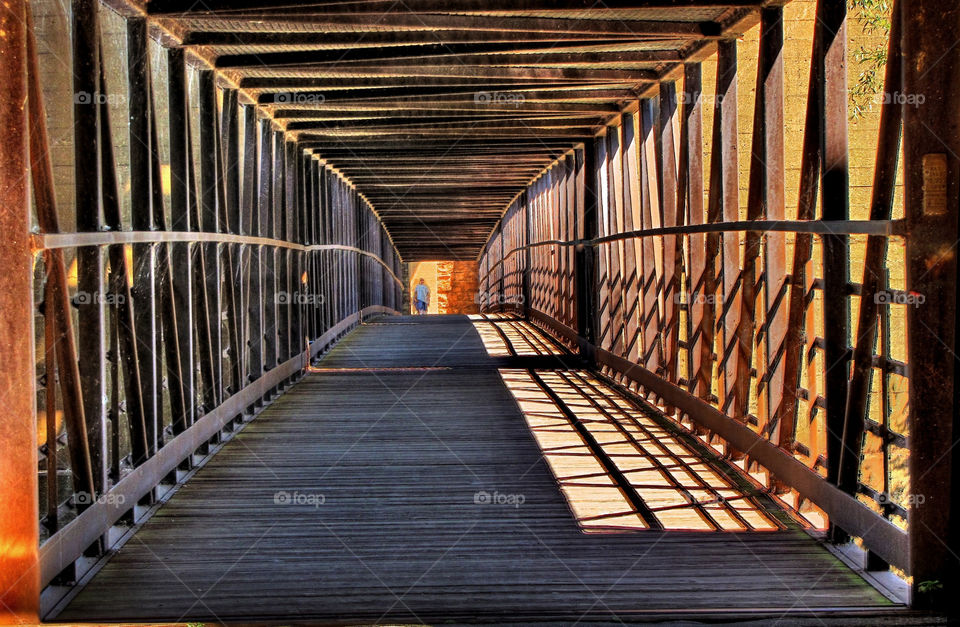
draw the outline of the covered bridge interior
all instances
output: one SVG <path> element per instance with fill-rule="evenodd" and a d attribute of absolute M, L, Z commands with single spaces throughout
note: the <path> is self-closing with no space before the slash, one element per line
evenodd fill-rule
<path fill-rule="evenodd" d="M 298 622 L 847 620 L 904 624 L 946 620 L 960 569 L 957 515 L 957 248 L 960 211 L 960 8 L 932 0 L 855 3 L 849 15 L 846 0 L 323 0 L 11 0 L 0 6 L 0 311 L 0 474 L 0 624 L 44 621 Z M 410 317 L 407 263 L 437 260 L 477 262 L 479 315 Z M 853 62 L 867 54 L 859 37 L 875 48 L 869 93 Z"/>

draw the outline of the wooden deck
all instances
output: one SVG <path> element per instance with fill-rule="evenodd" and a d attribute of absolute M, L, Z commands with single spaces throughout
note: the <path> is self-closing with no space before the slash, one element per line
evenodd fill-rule
<path fill-rule="evenodd" d="M 776 618 L 833 611 L 883 613 L 897 608 L 797 527 L 765 532 L 698 532 L 649 530 L 583 534 L 514 399 L 497 370 L 505 358 L 489 358 L 478 333 L 466 317 L 391 318 L 360 327 L 333 349 L 319 365 L 332 371 L 308 375 L 249 424 L 159 510 L 54 619 L 61 621 L 130 621 L 152 619 L 213 622 L 296 621 L 391 622 L 545 620 Z"/>

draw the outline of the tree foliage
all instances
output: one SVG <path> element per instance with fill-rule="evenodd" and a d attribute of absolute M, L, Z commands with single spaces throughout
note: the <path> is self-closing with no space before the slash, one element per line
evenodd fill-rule
<path fill-rule="evenodd" d="M 863 45 L 853 52 L 853 58 L 860 68 L 857 79 L 850 89 L 852 103 L 850 114 L 854 121 L 858 120 L 870 109 L 883 89 L 884 74 L 883 70 L 887 61 L 887 47 L 885 42 L 872 45 Z M 891 25 L 891 0 L 848 0 L 850 9 L 860 24 L 864 33 L 870 35 L 881 35 L 885 41 L 889 36 Z"/>

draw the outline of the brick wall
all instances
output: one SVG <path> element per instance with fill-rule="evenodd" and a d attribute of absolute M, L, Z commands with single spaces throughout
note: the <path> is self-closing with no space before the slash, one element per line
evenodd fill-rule
<path fill-rule="evenodd" d="M 479 309 L 476 300 L 478 289 L 478 261 L 445 261 L 437 263 L 437 289 L 439 313 L 463 314 L 472 313 L 477 313 Z"/>

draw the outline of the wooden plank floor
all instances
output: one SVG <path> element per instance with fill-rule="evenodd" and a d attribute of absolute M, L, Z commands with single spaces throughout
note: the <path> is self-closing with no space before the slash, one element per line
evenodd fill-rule
<path fill-rule="evenodd" d="M 204 622 L 299 621 L 423 622 L 449 620 L 578 620 L 782 616 L 834 610 L 888 611 L 897 608 L 799 529 L 758 533 L 645 531 L 611 534 L 582 534 L 517 406 L 466 317 L 394 318 L 357 329 L 326 356 L 320 365 L 338 372 L 310 374 L 253 420 L 159 510 L 55 618 L 60 621 L 107 621 L 159 619 Z M 479 492 L 519 497 L 503 504 L 475 502 Z M 421 370 L 387 370 L 402 367 L 430 368 Z"/>

